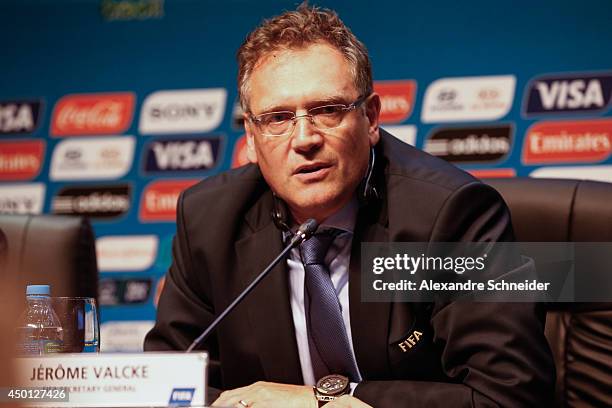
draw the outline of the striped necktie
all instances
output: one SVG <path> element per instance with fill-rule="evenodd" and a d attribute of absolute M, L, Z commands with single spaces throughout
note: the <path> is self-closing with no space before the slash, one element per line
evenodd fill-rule
<path fill-rule="evenodd" d="M 329 374 L 339 374 L 346 375 L 352 381 L 356 382 L 359 378 L 357 366 L 352 354 L 346 329 L 342 316 L 341 306 L 331 279 L 329 269 L 325 262 L 325 257 L 333 241 L 340 231 L 334 230 L 316 234 L 300 245 L 300 252 L 305 271 L 305 304 L 306 318 L 309 346 L 315 377 L 318 379 Z"/>

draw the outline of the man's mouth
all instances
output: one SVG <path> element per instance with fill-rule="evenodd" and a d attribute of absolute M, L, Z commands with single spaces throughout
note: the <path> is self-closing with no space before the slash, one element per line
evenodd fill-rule
<path fill-rule="evenodd" d="M 330 165 L 321 163 L 314 163 L 316 164 L 303 165 L 297 168 L 297 169 L 294 174 L 304 174 L 313 173 L 318 171 L 322 169 L 330 167 Z"/>
<path fill-rule="evenodd" d="M 329 172 L 331 168 L 331 164 L 325 163 L 312 163 L 300 166 L 294 171 L 294 175 L 298 177 L 301 181 L 317 181 L 324 178 Z"/>

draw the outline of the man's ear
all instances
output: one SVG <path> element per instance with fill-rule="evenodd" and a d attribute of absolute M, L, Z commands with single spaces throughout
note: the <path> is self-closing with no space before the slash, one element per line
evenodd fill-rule
<path fill-rule="evenodd" d="M 257 154 L 255 146 L 254 134 L 252 131 L 252 125 L 247 115 L 248 114 L 244 114 L 244 125 L 246 134 L 247 148 L 247 157 L 250 162 L 256 164 L 257 162 Z"/>
<path fill-rule="evenodd" d="M 373 92 L 368 98 L 366 102 L 365 111 L 367 117 L 369 122 L 368 131 L 368 136 L 371 147 L 377 144 L 380 138 L 379 123 L 379 119 L 381 108 L 381 104 L 380 97 L 377 93 Z"/>

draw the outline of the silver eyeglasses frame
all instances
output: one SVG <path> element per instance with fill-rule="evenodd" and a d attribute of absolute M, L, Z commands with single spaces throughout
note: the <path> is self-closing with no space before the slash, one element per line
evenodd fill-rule
<path fill-rule="evenodd" d="M 292 134 L 294 130 L 298 119 L 303 118 L 309 118 L 310 123 L 318 129 L 323 130 L 327 130 L 336 128 L 340 126 L 344 118 L 347 113 L 356 109 L 362 105 L 369 97 L 372 93 L 367 93 L 348 105 L 344 104 L 329 104 L 317 106 L 308 109 L 306 114 L 300 115 L 296 115 L 296 113 L 291 111 L 278 111 L 268 112 L 258 115 L 248 114 L 249 119 L 257 128 L 262 135 L 270 137 L 284 137 Z M 288 115 L 286 120 L 290 121 L 286 130 L 277 134 L 268 132 L 264 129 L 263 118 L 280 114 L 284 114 Z M 342 113 L 341 117 L 337 125 L 333 126 L 322 126 L 321 123 L 316 120 L 317 115 L 323 115 L 323 113 L 317 113 L 315 112 L 328 107 L 338 107 Z"/>

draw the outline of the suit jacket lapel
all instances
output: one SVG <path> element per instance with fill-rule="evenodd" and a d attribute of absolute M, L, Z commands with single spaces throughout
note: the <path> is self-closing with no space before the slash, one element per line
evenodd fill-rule
<path fill-rule="evenodd" d="M 257 345 L 266 380 L 279 382 L 299 384 L 303 384 L 291 309 L 286 262 L 282 260 L 259 284 L 244 301 L 247 308 L 251 332 Z M 235 251 L 240 269 L 239 275 L 245 287 L 282 251 L 282 235 L 271 220 L 270 213 L 272 206 L 272 193 L 265 193 L 245 216 L 249 228 L 245 235 L 235 244 Z"/>
<path fill-rule="evenodd" d="M 381 302 L 366 303 L 361 301 L 361 265 L 360 255 L 362 242 L 388 242 L 388 230 L 377 221 L 366 221 L 364 211 L 360 211 L 356 225 L 351 254 L 349 274 L 349 297 L 351 326 L 353 345 L 359 369 L 364 380 L 371 379 L 381 379 L 389 374 L 389 366 L 387 357 L 388 349 L 388 336 L 390 316 L 390 304 Z"/>

